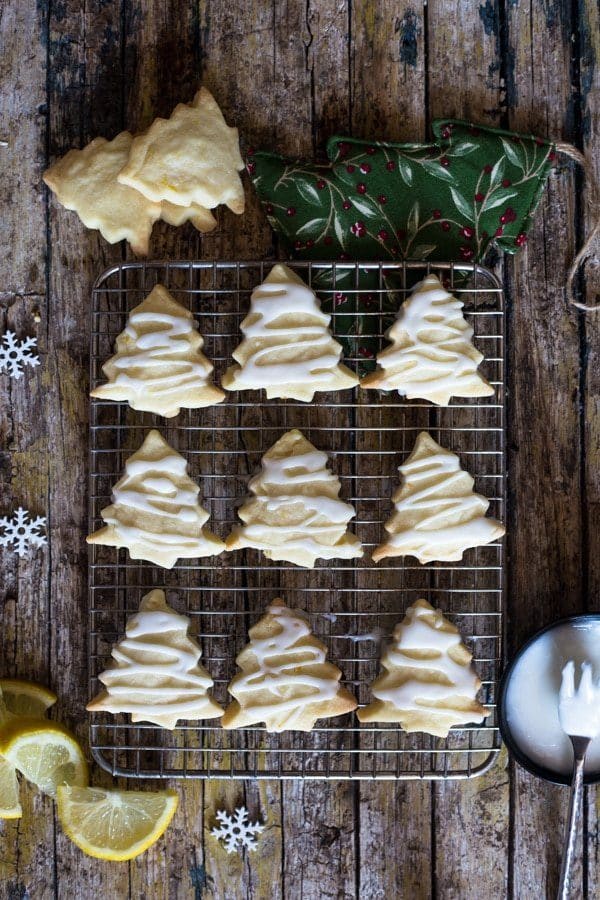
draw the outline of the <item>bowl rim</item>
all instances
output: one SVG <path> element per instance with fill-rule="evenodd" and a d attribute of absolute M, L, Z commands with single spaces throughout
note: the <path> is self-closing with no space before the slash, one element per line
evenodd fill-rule
<path fill-rule="evenodd" d="M 533 634 L 518 650 L 505 668 L 500 681 L 498 699 L 498 723 L 501 736 L 510 753 L 519 764 L 523 768 L 531 774 L 553 784 L 570 785 L 572 780 L 571 773 L 564 775 L 535 762 L 523 751 L 514 738 L 506 717 L 506 694 L 509 682 L 516 666 L 524 654 L 541 636 L 559 626 L 572 623 L 592 620 L 600 623 L 600 612 L 579 614 L 563 617 L 548 624 Z M 584 783 L 588 785 L 600 783 L 600 769 L 598 772 L 586 773 L 584 777 Z"/>

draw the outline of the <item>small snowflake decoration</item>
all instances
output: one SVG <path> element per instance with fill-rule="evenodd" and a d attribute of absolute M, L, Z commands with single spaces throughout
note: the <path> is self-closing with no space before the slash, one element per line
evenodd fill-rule
<path fill-rule="evenodd" d="M 15 333 L 7 330 L 0 342 L 0 372 L 4 372 L 16 379 L 21 378 L 25 366 L 35 367 L 40 364 L 39 358 L 33 351 L 37 345 L 37 339 L 33 337 L 28 337 L 22 340 L 17 340 Z"/>
<path fill-rule="evenodd" d="M 39 531 L 46 526 L 46 518 L 41 516 L 31 519 L 28 511 L 19 506 L 12 518 L 0 517 L 0 539 L 0 546 L 7 547 L 12 544 L 13 551 L 17 553 L 20 558 L 24 557 L 31 547 L 39 547 L 47 544 L 47 537 Z"/>
<path fill-rule="evenodd" d="M 256 849 L 257 843 L 255 835 L 260 834 L 266 827 L 258 822 L 250 823 L 248 811 L 245 807 L 236 808 L 233 817 L 224 810 L 217 810 L 216 815 L 217 820 L 221 823 L 221 827 L 216 827 L 211 830 L 212 835 L 218 839 L 222 839 L 228 854 L 240 849 L 245 848 L 251 851 Z"/>

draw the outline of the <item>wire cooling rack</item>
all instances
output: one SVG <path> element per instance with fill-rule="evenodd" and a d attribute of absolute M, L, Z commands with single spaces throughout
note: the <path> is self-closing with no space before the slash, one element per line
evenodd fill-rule
<path fill-rule="evenodd" d="M 354 715 L 320 721 L 312 732 L 268 735 L 261 726 L 225 732 L 215 720 L 185 723 L 171 732 L 146 724 L 132 725 L 127 716 L 92 715 L 90 729 L 94 759 L 115 775 L 144 777 L 227 778 L 423 779 L 469 778 L 489 768 L 500 746 L 495 700 L 500 666 L 504 593 L 504 556 L 502 542 L 469 550 L 461 562 L 420 565 L 411 557 L 371 563 L 369 550 L 381 542 L 398 480 L 398 465 L 406 459 L 420 430 L 427 429 L 440 444 L 459 453 L 463 466 L 475 477 L 476 489 L 491 500 L 490 514 L 505 521 L 504 319 L 502 290 L 493 273 L 470 264 L 290 262 L 307 283 L 316 285 L 326 306 L 334 306 L 332 328 L 337 333 L 340 315 L 355 312 L 357 324 L 371 321 L 380 345 L 390 318 L 390 272 L 395 286 L 391 299 L 396 309 L 416 281 L 432 270 L 465 302 L 465 312 L 475 331 L 475 343 L 485 355 L 482 371 L 495 388 L 495 396 L 476 400 L 454 400 L 447 409 L 359 388 L 335 394 L 317 394 L 313 403 L 265 400 L 263 392 L 231 393 L 221 405 L 209 409 L 183 411 L 173 420 L 133 412 L 125 403 L 91 401 L 90 532 L 101 526 L 100 510 L 110 503 L 111 489 L 150 428 L 157 426 L 172 446 L 188 459 L 190 475 L 200 483 L 202 504 L 211 512 L 210 527 L 224 538 L 236 520 L 235 510 L 246 494 L 248 477 L 258 468 L 263 453 L 289 428 L 298 427 L 319 448 L 327 451 L 342 484 L 341 496 L 355 506 L 357 514 L 351 525 L 367 549 L 363 560 L 318 561 L 314 571 L 266 560 L 258 551 L 245 550 L 179 564 L 170 571 L 130 559 L 126 551 L 91 545 L 89 562 L 90 694 L 99 690 L 98 674 L 109 664 L 111 647 L 124 633 L 126 619 L 137 610 L 142 596 L 153 587 L 166 589 L 168 603 L 191 618 L 191 631 L 202 643 L 203 661 L 215 681 L 214 696 L 222 704 L 227 703 L 227 684 L 235 672 L 235 656 L 246 642 L 248 629 L 276 596 L 308 613 L 314 632 L 327 644 L 330 658 L 343 670 L 343 681 L 362 705 L 370 701 L 369 685 L 378 673 L 381 645 L 409 605 L 421 596 L 442 609 L 457 625 L 474 654 L 474 662 L 483 684 L 480 697 L 491 712 L 483 725 L 453 729 L 446 741 L 423 734 L 407 734 L 394 725 L 360 724 Z M 181 262 L 122 263 L 103 272 L 94 286 L 91 349 L 91 384 L 103 382 L 101 366 L 111 354 L 129 312 L 159 282 L 195 313 L 218 383 L 240 339 L 240 323 L 248 309 L 250 292 L 267 274 L 273 262 Z M 346 363 L 356 368 L 365 361 L 357 337 L 351 338 Z"/>

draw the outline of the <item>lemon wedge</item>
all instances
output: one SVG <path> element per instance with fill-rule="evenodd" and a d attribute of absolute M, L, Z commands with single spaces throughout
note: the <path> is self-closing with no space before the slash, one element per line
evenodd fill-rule
<path fill-rule="evenodd" d="M 0 757 L 0 819 L 12 819 L 21 817 L 22 813 L 22 809 L 19 799 L 19 788 L 15 766 Z"/>
<path fill-rule="evenodd" d="M 57 792 L 58 817 L 67 836 L 88 855 L 105 860 L 122 861 L 133 859 L 154 844 L 166 830 L 177 808 L 178 796 L 175 791 L 169 790 L 152 792 L 109 790 L 100 788 L 67 786 L 60 785 Z"/>
<path fill-rule="evenodd" d="M 16 679 L 0 678 L 0 690 L 4 703 L 5 710 L 10 714 L 17 716 L 37 718 L 45 717 L 47 710 L 57 701 L 57 696 L 49 689 L 35 682 Z M 0 710 L 0 722 L 2 721 Z"/>
<path fill-rule="evenodd" d="M 0 731 L 0 755 L 17 769 L 21 774 L 45 793 L 55 797 L 58 785 L 63 784 L 85 785 L 89 782 L 87 764 L 80 746 L 76 738 L 68 729 L 56 722 L 30 718 L 14 718 L 4 723 Z"/>

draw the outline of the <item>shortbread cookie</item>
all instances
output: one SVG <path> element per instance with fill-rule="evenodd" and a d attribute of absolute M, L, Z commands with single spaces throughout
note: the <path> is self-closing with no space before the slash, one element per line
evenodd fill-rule
<path fill-rule="evenodd" d="M 198 504 L 199 487 L 187 476 L 186 460 L 171 448 L 157 430 L 151 430 L 138 451 L 126 461 L 124 477 L 113 487 L 112 504 L 101 511 L 105 526 L 87 538 L 88 543 L 127 548 L 132 559 L 143 559 L 169 569 L 173 567 L 178 558 L 198 558 L 221 553 L 226 546 L 221 540 L 203 527 L 210 515 Z"/>
<path fill-rule="evenodd" d="M 357 376 L 339 362 L 343 348 L 333 337 L 329 328 L 330 316 L 322 311 L 316 295 L 294 272 L 284 265 L 276 264 L 263 283 L 252 292 L 250 311 L 240 326 L 245 338 L 232 355 L 238 364 L 228 368 L 221 385 L 228 391 L 265 389 L 267 398 L 292 398 L 308 402 L 312 400 L 316 391 L 339 391 L 359 384 Z"/>
<path fill-rule="evenodd" d="M 308 622 L 302 615 L 290 610 L 278 599 L 270 605 L 266 614 L 249 631 L 250 641 L 238 656 L 236 662 L 242 671 L 235 676 L 227 688 L 235 700 L 226 708 L 222 721 L 225 730 L 265 723 L 267 732 L 281 732 L 286 730 L 311 731 L 318 719 L 334 717 L 355 710 L 357 703 L 353 695 L 339 684 L 342 672 L 333 664 L 326 661 L 326 646 L 311 633 Z"/>
<path fill-rule="evenodd" d="M 396 320 L 385 335 L 391 344 L 377 355 L 377 369 L 360 381 L 363 388 L 378 388 L 385 391 L 396 390 L 408 399 L 421 398 L 446 407 L 452 396 L 469 398 L 492 395 L 495 390 L 476 369 L 484 357 L 472 344 L 473 330 L 462 315 L 463 302 L 446 291 L 435 275 L 428 275 L 417 286 L 402 306 Z"/>
<path fill-rule="evenodd" d="M 189 206 L 179 206 L 173 203 L 166 201 L 161 201 L 161 219 L 169 224 L 177 228 L 189 220 L 198 231 L 205 233 L 212 231 L 217 225 L 217 221 L 209 209 L 207 209 L 197 204 L 193 204 Z"/>
<path fill-rule="evenodd" d="M 105 689 L 88 704 L 88 711 L 130 714 L 132 722 L 150 722 L 167 729 L 174 729 L 179 719 L 192 720 L 214 718 L 223 714 L 223 710 L 208 693 L 214 683 L 206 669 L 200 664 L 201 648 L 188 634 L 190 619 L 177 613 L 167 605 L 163 590 L 153 590 L 142 598 L 139 612 L 127 620 L 126 637 L 113 648 L 112 655 L 115 665 L 102 673 L 99 678 Z"/>
<path fill-rule="evenodd" d="M 381 661 L 383 671 L 370 687 L 376 700 L 356 712 L 360 722 L 396 722 L 407 732 L 422 731 L 442 738 L 447 736 L 450 728 L 469 723 L 482 723 L 488 712 L 476 699 L 481 683 L 471 665 L 472 655 L 463 643 L 458 629 L 426 601 L 421 599 L 407 610 L 405 619 L 394 630 L 392 643 L 383 653 Z"/>
<path fill-rule="evenodd" d="M 116 354 L 104 364 L 103 371 L 109 382 L 91 391 L 91 397 L 128 402 L 132 409 L 150 412 L 167 417 L 177 416 L 181 408 L 202 408 L 222 402 L 226 394 L 208 381 L 214 367 L 202 353 L 203 341 L 192 313 L 176 301 L 162 285 L 156 285 L 150 294 L 131 312 L 125 330 L 116 338 Z"/>
<path fill-rule="evenodd" d="M 111 244 L 126 239 L 136 254 L 147 255 L 153 223 L 161 217 L 161 205 L 129 187 L 117 181 L 117 176 L 128 158 L 132 140 L 131 133 L 124 131 L 111 141 L 98 137 L 81 150 L 72 150 L 52 165 L 43 175 L 44 181 L 55 194 L 59 203 L 67 209 L 76 211 L 85 227 L 99 229 L 103 237 Z"/>
<path fill-rule="evenodd" d="M 119 182 L 137 190 L 154 202 L 167 201 L 182 206 L 196 204 L 209 209 L 223 203 L 238 214 L 244 211 L 244 194 L 239 172 L 245 167 L 240 154 L 237 128 L 228 127 L 219 108 L 208 90 L 202 87 L 190 104 L 179 104 L 168 119 L 157 118 L 145 132 L 134 139 L 128 159 L 118 176 Z"/>
<path fill-rule="evenodd" d="M 347 530 L 347 523 L 356 514 L 353 506 L 339 499 L 340 481 L 327 467 L 327 454 L 316 449 L 299 430 L 294 429 L 283 435 L 263 457 L 261 471 L 250 480 L 249 488 L 253 495 L 237 512 L 244 525 L 234 528 L 227 540 L 227 550 L 249 547 L 262 550 L 268 559 L 286 561 L 309 568 L 313 567 L 317 559 L 357 558 L 363 555 L 362 546 L 357 537 Z"/>
<path fill-rule="evenodd" d="M 384 526 L 389 535 L 386 542 L 377 548 L 371 556 L 375 562 L 387 557 L 413 555 L 422 563 L 433 561 L 459 561 L 467 549 L 490 543 L 505 534 L 504 525 L 492 518 L 485 518 L 490 501 L 473 491 L 474 479 L 461 468 L 458 456 L 438 445 L 427 432 L 421 432 L 409 457 L 399 468 L 404 482 L 393 497 L 396 510 Z"/>

